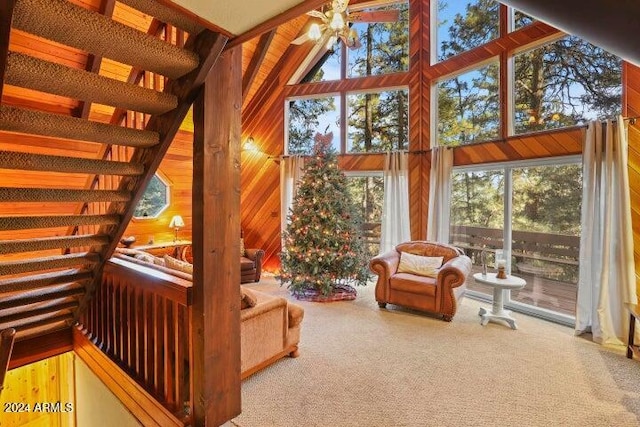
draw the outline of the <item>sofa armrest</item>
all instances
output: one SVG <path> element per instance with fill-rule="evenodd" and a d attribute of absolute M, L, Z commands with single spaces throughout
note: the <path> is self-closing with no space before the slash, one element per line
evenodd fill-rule
<path fill-rule="evenodd" d="M 255 262 L 258 261 L 261 263 L 264 256 L 264 250 L 260 249 L 245 249 L 245 257 L 250 259 Z"/>
<path fill-rule="evenodd" d="M 288 328 L 292 328 L 297 326 L 301 324 L 304 316 L 304 309 L 300 306 L 294 303 L 288 302 Z"/>
<path fill-rule="evenodd" d="M 255 280 L 257 283 L 260 279 L 261 275 L 262 264 L 265 253 L 263 249 L 245 249 L 245 256 L 253 261 L 254 261 L 256 270 Z"/>
<path fill-rule="evenodd" d="M 449 284 L 453 288 L 464 284 L 472 269 L 472 263 L 470 258 L 465 255 L 460 255 L 460 256 L 452 258 L 441 267 L 438 274 L 438 282 Z"/>
<path fill-rule="evenodd" d="M 381 278 L 387 279 L 396 272 L 399 262 L 400 257 L 397 251 L 393 250 L 382 254 L 381 254 L 371 259 L 369 266 L 370 270 Z"/>

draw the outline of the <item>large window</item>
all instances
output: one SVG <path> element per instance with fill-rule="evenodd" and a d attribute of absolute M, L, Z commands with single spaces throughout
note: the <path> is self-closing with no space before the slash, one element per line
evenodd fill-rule
<path fill-rule="evenodd" d="M 359 34 L 360 48 L 348 50 L 348 77 L 358 77 L 408 71 L 409 65 L 409 8 L 408 3 L 401 3 L 388 6 L 360 10 L 355 10 L 354 15 L 359 13 L 364 17 L 371 19 L 372 23 L 358 22 L 354 23 L 352 27 Z M 384 18 L 389 11 L 397 11 L 399 17 L 396 22 L 375 22 L 377 17 Z"/>
<path fill-rule="evenodd" d="M 381 227 L 382 210 L 384 197 L 384 184 L 383 177 L 381 172 L 371 172 L 364 175 L 353 173 L 347 174 L 348 181 L 348 189 L 353 199 L 360 208 L 361 224 L 363 235 L 368 253 L 372 256 L 378 255 L 379 251 Z"/>
<path fill-rule="evenodd" d="M 473 272 L 480 272 L 484 253 L 491 271 L 494 267 L 496 254 L 502 252 L 510 272 L 524 278 L 528 284 L 521 290 L 512 292 L 509 302 L 514 308 L 569 323 L 575 314 L 579 264 L 580 217 L 582 190 L 582 170 L 578 160 L 573 158 L 564 160 L 519 162 L 498 167 L 480 166 L 454 169 L 451 204 L 451 243 L 464 249 L 473 260 Z M 490 294 L 492 289 L 471 281 L 468 286 L 472 293 Z"/>
<path fill-rule="evenodd" d="M 499 136 L 500 112 L 499 81 L 499 63 L 492 63 L 481 68 L 438 82 L 437 88 L 437 109 L 438 113 L 437 140 L 439 145 L 454 146 L 495 139 Z"/>
<path fill-rule="evenodd" d="M 431 25 L 437 28 L 435 48 L 436 60 L 440 61 L 474 48 L 498 37 L 499 33 L 499 2 L 491 0 L 440 0 L 431 3 L 437 3 L 437 10 L 434 14 L 435 18 Z"/>
<path fill-rule="evenodd" d="M 511 9 L 512 13 L 512 20 L 513 18 L 512 24 L 513 30 L 517 30 L 533 23 L 535 20 L 534 18 L 517 10 Z"/>
<path fill-rule="evenodd" d="M 613 117 L 621 112 L 621 63 L 620 59 L 602 49 L 573 36 L 569 36 L 557 41 L 515 56 L 514 61 L 514 87 L 515 93 L 514 132 L 518 134 L 526 132 L 557 128 L 575 125 L 589 120 Z"/>
<path fill-rule="evenodd" d="M 434 85 L 434 108 L 436 115 L 433 140 L 439 145 L 454 146 L 505 138 L 509 136 L 586 124 L 587 121 L 614 117 L 621 113 L 621 59 L 575 36 L 566 36 L 561 39 L 497 58 L 491 63 L 454 76 L 441 79 Z M 443 44 L 446 48 L 461 52 L 474 45 L 478 39 L 477 34 L 467 31 L 451 30 L 452 39 Z M 488 1 L 478 1 L 468 10 L 473 10 L 478 20 L 482 22 L 493 16 L 494 6 Z M 512 9 L 513 24 L 516 29 L 533 23 L 532 18 Z M 500 94 L 507 94 L 506 99 L 500 99 Z M 501 108 L 505 103 L 508 108 Z M 462 15 L 456 18 L 462 20 Z"/>
<path fill-rule="evenodd" d="M 340 96 L 323 96 L 323 97 L 289 100 L 288 105 L 288 154 L 311 154 L 316 133 L 324 134 L 333 133 L 333 147 L 339 152 L 341 145 L 340 116 Z"/>
<path fill-rule="evenodd" d="M 341 57 L 342 59 L 341 50 L 344 44 L 340 43 L 336 43 L 333 48 L 327 51 L 316 65 L 314 66 L 303 80 L 302 83 L 326 81 L 340 80 L 341 76 Z"/>
<path fill-rule="evenodd" d="M 347 95 L 348 111 L 348 152 L 375 152 L 406 149 L 408 145 L 408 90 L 392 90 L 377 92 L 356 93 Z"/>

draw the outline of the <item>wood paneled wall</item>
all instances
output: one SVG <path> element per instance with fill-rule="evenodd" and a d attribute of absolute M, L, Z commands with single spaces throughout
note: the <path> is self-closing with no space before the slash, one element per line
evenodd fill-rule
<path fill-rule="evenodd" d="M 637 293 L 640 294 L 640 281 L 638 279 L 640 272 L 640 120 L 635 121 L 635 125 L 632 121 L 628 126 L 629 144 L 629 175 L 634 247 L 634 254 L 636 274 L 636 285 Z M 623 115 L 627 117 L 640 117 L 640 68 L 626 63 L 623 70 L 623 84 L 624 92 Z"/>
<path fill-rule="evenodd" d="M 286 86 L 288 80 L 304 56 L 302 49 L 289 48 L 243 112 L 243 139 L 253 136 L 261 151 L 242 153 L 242 223 L 247 247 L 260 247 L 266 251 L 266 270 L 276 270 L 279 266 L 278 254 L 280 250 L 280 203 L 279 164 L 276 158 L 284 152 L 284 106 L 286 97 L 309 95 L 339 91 L 350 91 L 380 87 L 409 86 L 410 152 L 410 207 L 411 229 L 413 239 L 425 238 L 428 210 L 431 133 L 431 87 L 437 80 L 493 58 L 505 62 L 508 54 L 529 45 L 563 35 L 560 31 L 544 23 L 536 23 L 511 33 L 504 33 L 497 39 L 470 51 L 433 65 L 430 64 L 430 9 L 428 1 L 410 0 L 410 72 L 353 79 L 341 82 L 325 82 Z M 455 149 L 454 160 L 456 165 L 536 158 L 581 153 L 581 129 L 574 129 L 541 133 L 520 137 L 507 137 L 505 125 L 501 141 L 487 143 Z M 340 157 L 340 166 L 345 170 L 382 170 L 382 155 L 346 155 Z M 502 12 L 502 19 L 506 21 L 506 14 Z"/>
<path fill-rule="evenodd" d="M 5 381 L 5 387 L 0 398 L 0 425 L 8 427 L 29 426 L 56 427 L 75 426 L 75 382 L 73 364 L 73 353 L 67 353 L 14 369 L 8 372 Z M 50 408 L 44 408 L 43 404 L 52 404 L 60 402 L 60 409 L 55 411 Z M 12 403 L 11 411 L 6 410 L 6 403 Z M 18 408 L 23 410 L 18 412 Z"/>
<path fill-rule="evenodd" d="M 169 227 L 171 219 L 174 215 L 182 215 L 186 226 L 179 230 L 179 239 L 184 240 L 191 240 L 192 232 L 192 201 L 191 197 L 192 179 L 192 156 L 193 134 L 189 132 L 179 131 L 171 145 L 159 168 L 159 175 L 166 179 L 170 187 L 170 205 L 157 218 L 141 219 L 131 219 L 124 236 L 136 236 L 136 244 L 147 244 L 151 238 L 156 243 L 173 241 L 175 231 Z"/>

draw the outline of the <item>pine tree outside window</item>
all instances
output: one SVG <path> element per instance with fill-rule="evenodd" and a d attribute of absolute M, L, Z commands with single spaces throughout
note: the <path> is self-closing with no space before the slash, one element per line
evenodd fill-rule
<path fill-rule="evenodd" d="M 452 146 L 464 145 L 499 138 L 500 112 L 499 81 L 499 64 L 495 62 L 481 68 L 467 72 L 439 82 L 436 87 L 437 116 L 437 145 Z"/>
<path fill-rule="evenodd" d="M 568 36 L 551 43 L 519 54 L 513 57 L 514 101 L 513 133 L 517 134 L 572 126 L 585 123 L 590 120 L 616 117 L 621 111 L 621 59 L 575 36 Z"/>
<path fill-rule="evenodd" d="M 432 46 L 432 64 L 441 61 L 489 42 L 499 36 L 499 2 L 491 0 L 469 0 L 465 1 L 459 0 L 436 0 L 431 1 L 433 19 L 431 24 L 433 45 Z"/>
<path fill-rule="evenodd" d="M 381 152 L 408 149 L 408 113 L 409 97 L 407 89 L 381 91 L 347 94 L 347 102 L 348 110 L 347 114 L 348 122 L 347 152 L 353 153 L 364 152 Z"/>

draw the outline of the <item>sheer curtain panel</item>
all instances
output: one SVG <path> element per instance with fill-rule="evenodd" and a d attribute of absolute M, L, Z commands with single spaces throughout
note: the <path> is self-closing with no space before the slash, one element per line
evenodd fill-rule
<path fill-rule="evenodd" d="M 294 199 L 296 195 L 300 180 L 303 175 L 304 161 L 304 157 L 299 155 L 294 155 L 282 158 L 280 165 L 280 182 L 281 204 L 281 232 L 285 231 L 289 221 L 288 218 Z M 284 242 L 282 242 L 283 246 L 284 248 Z"/>
<path fill-rule="evenodd" d="M 409 200 L 408 179 L 408 153 L 403 151 L 401 152 L 386 153 L 384 168 L 384 193 L 381 232 L 380 254 L 391 250 L 398 244 L 410 240 Z"/>
<path fill-rule="evenodd" d="M 453 150 L 446 147 L 436 147 L 432 149 L 430 178 L 429 203 L 427 236 L 427 240 L 443 243 L 449 243 L 450 207 L 452 179 L 453 157 Z"/>
<path fill-rule="evenodd" d="M 636 303 L 635 282 L 628 167 L 627 123 L 620 116 L 616 122 L 591 122 L 588 127 L 583 152 L 583 194 L 581 220 L 580 271 L 576 312 L 576 334 L 592 331 L 593 341 L 609 345 L 622 345 L 626 343 L 627 328 L 626 303 Z"/>

